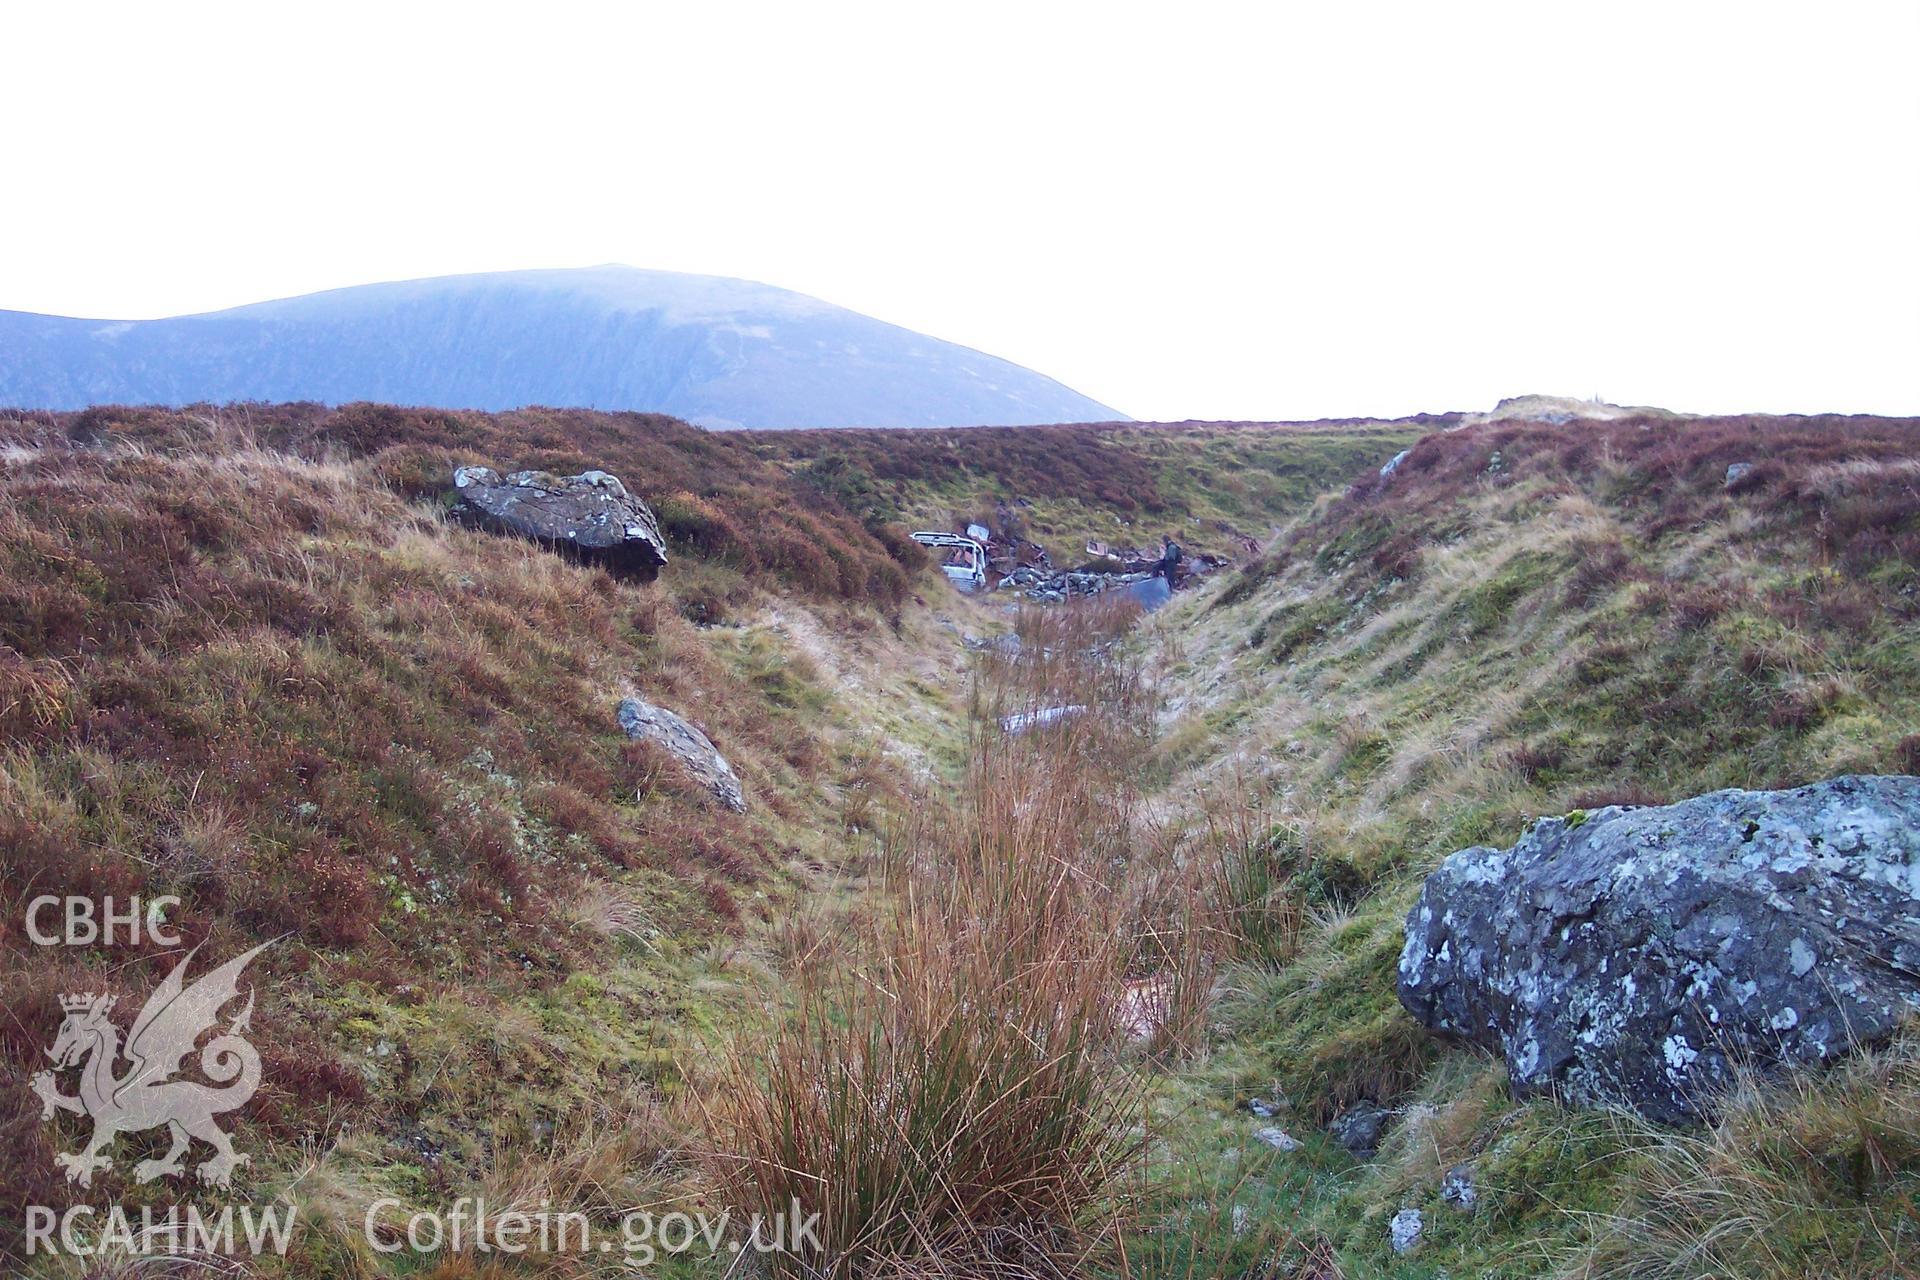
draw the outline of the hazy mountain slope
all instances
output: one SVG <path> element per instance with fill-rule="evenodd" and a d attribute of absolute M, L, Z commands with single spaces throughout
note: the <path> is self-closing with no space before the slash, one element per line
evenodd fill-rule
<path fill-rule="evenodd" d="M 486 409 L 538 404 L 663 412 L 715 426 L 925 426 L 1116 420 L 1123 415 L 1028 369 L 791 292 L 745 281 L 609 266 L 587 269 L 485 274 L 360 286 L 193 316 L 124 323 L 0 311 L 0 405 L 74 409 L 92 404 L 314 400 L 337 403 L 361 400 Z"/>

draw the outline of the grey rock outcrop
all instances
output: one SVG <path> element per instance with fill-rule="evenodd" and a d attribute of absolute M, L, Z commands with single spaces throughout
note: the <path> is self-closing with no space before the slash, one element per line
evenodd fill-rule
<path fill-rule="evenodd" d="M 1284 1130 L 1275 1126 L 1267 1126 L 1255 1130 L 1253 1136 L 1260 1142 L 1281 1152 L 1292 1152 L 1298 1150 L 1300 1143 Z"/>
<path fill-rule="evenodd" d="M 1376 1154 L 1386 1125 L 1391 1116 L 1389 1111 L 1371 1102 L 1362 1100 L 1350 1106 L 1333 1120 L 1329 1126 L 1329 1134 L 1336 1143 L 1358 1158 L 1369 1159 Z"/>
<path fill-rule="evenodd" d="M 1408 1252 L 1418 1246 L 1424 1228 L 1423 1217 L 1419 1209 L 1407 1208 L 1399 1211 L 1392 1218 L 1389 1225 L 1389 1239 L 1392 1250 L 1396 1253 Z"/>
<path fill-rule="evenodd" d="M 655 741 L 676 758 L 694 779 L 731 811 L 745 813 L 748 807 L 740 779 L 706 734 L 679 715 L 635 697 L 627 697 L 618 704 L 617 716 L 620 724 L 629 739 Z"/>
<path fill-rule="evenodd" d="M 580 562 L 600 564 L 616 575 L 652 581 L 667 561 L 664 541 L 652 510 L 628 492 L 618 479 L 603 471 L 592 470 L 567 478 L 536 471 L 522 471 L 503 476 L 489 467 L 465 466 L 456 469 L 453 477 L 459 501 L 454 513 L 463 523 L 532 539 Z"/>
<path fill-rule="evenodd" d="M 1503 1053 L 1516 1094 L 1552 1093 L 1576 1105 L 1627 1105 L 1660 1122 L 1683 1123 L 1705 1118 L 1742 1063 L 1757 1069 L 1822 1062 L 1886 1037 L 1920 1006 L 1920 778 L 1849 776 L 1784 792 L 1721 791 L 1668 806 L 1605 809 L 1544 820 L 1509 850 L 1473 847 L 1453 854 L 1428 880 L 1407 921 L 1398 985 L 1401 1002 L 1426 1026 Z"/>
<path fill-rule="evenodd" d="M 1444 1174 L 1442 1184 L 1442 1198 L 1444 1202 L 1463 1212 L 1469 1212 L 1477 1205 L 1478 1197 L 1475 1168 L 1470 1163 L 1452 1167 Z"/>

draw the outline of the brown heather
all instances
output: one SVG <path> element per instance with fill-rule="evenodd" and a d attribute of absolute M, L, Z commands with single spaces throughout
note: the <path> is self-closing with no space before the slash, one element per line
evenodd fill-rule
<path fill-rule="evenodd" d="M 709 435 L 660 418 L 545 410 L 491 416 L 352 405 L 0 417 L 0 1061 L 34 1070 L 57 993 L 92 988 L 138 1000 L 173 956 L 28 948 L 16 922 L 33 892 L 179 893 L 184 931 L 213 958 L 290 931 L 262 967 L 277 999 L 254 1023 L 269 1079 L 246 1115 L 259 1192 L 284 1185 L 308 1223 L 278 1275 L 387 1275 L 359 1232 L 374 1195 L 434 1206 L 479 1189 L 502 1205 L 581 1204 L 604 1231 L 630 1206 L 820 1211 L 825 1249 L 768 1263 L 796 1277 L 1564 1275 L 1901 1277 L 1912 1270 L 1920 1130 L 1912 1034 L 1816 1077 L 1746 1081 L 1717 1126 L 1687 1134 L 1507 1096 L 1500 1064 L 1424 1034 L 1393 995 L 1403 916 L 1422 875 L 1453 848 L 1510 841 L 1534 815 L 1915 765 L 1920 445 L 1913 423 L 1838 418 L 1483 425 L 1414 438 L 1422 425 Z M 1020 613 L 1021 652 L 962 659 L 947 628 L 999 626 L 995 603 L 949 597 L 895 519 L 988 513 L 1033 527 L 1133 538 L 1143 517 L 1233 546 L 1237 521 L 1292 521 L 1258 564 L 1146 621 L 1112 602 Z M 615 470 L 659 509 L 677 557 L 658 585 L 639 589 L 440 518 L 452 463 Z M 752 815 L 722 814 L 655 750 L 618 734 L 611 703 L 626 690 L 693 712 L 750 782 Z M 79 1136 L 0 1095 L 0 1223 L 65 1194 L 49 1158 Z M 414 1272 L 454 1279 L 618 1274 L 618 1259 L 458 1256 Z M 1359 1100 L 1395 1112 L 1378 1160 L 1354 1162 L 1322 1127 Z M 1419 1253 L 1391 1254 L 1385 1222 L 1404 1206 L 1426 1213 Z M 1471 1215 L 1441 1203 L 1441 1178 L 1472 1163 L 1482 1201 Z M 1067 704 L 1089 712 L 1010 738 L 998 718 Z M 1281 1154 L 1253 1134 L 1279 1123 L 1302 1144 Z M 114 1175 L 103 1195 L 164 1202 Z M 662 1269 L 718 1276 L 728 1259 Z M 1378 465 L 1413 443 L 1391 482 Z"/>
<path fill-rule="evenodd" d="M 26 904 L 41 893 L 182 898 L 173 920 L 204 964 L 286 934 L 255 966 L 276 997 L 253 1024 L 268 1080 L 245 1114 L 249 1132 L 292 1146 L 320 1141 L 343 1125 L 407 1127 L 434 1117 L 487 1114 L 484 1074 L 450 1094 L 430 1063 L 395 1057 L 401 1078 L 370 1089 L 362 1060 L 378 1035 L 345 1029 L 363 1009 L 540 1000 L 623 945 L 572 910 L 582 882 L 639 882 L 668 934 L 694 939 L 730 930 L 789 842 L 777 814 L 730 816 L 618 731 L 613 705 L 628 689 L 694 714 L 744 773 L 804 789 L 836 760 L 818 746 L 817 675 L 721 660 L 676 607 L 673 583 L 642 589 L 560 562 L 528 545 L 449 527 L 431 502 L 432 486 L 395 483 L 404 457 L 435 476 L 456 456 L 565 467 L 593 461 L 690 485 L 698 474 L 742 487 L 744 498 L 714 500 L 759 538 L 726 567 L 738 596 L 771 588 L 896 607 L 906 573 L 858 524 L 815 503 L 794 503 L 749 459 L 742 474 L 680 450 L 700 432 L 644 418 L 618 422 L 605 452 L 564 453 L 564 415 L 505 423 L 361 406 L 334 414 L 298 406 L 205 416 L 138 411 L 0 418 L 0 917 L 0 1056 L 17 1079 L 39 1067 L 57 992 L 107 989 L 134 1008 L 178 957 L 155 947 L 38 949 L 23 936 Z M 85 1132 L 80 1122 L 48 1125 L 9 1098 L 0 1139 L 19 1156 L 0 1176 L 0 1219 L 11 1233 L 25 1203 L 61 1203 L 50 1155 Z M 526 1080 L 568 1098 L 594 1090 L 594 1073 L 551 1058 Z M 778 546 L 816 532 L 845 546 L 838 559 L 782 562 Z M 103 1190 L 134 1202 L 171 1193 L 126 1183 L 126 1156 Z M 713 567 L 694 550 L 676 567 L 696 579 Z"/>

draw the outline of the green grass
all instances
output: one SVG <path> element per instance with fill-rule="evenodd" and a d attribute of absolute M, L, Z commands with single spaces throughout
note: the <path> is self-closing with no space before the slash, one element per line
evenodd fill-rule
<path fill-rule="evenodd" d="M 1500 1065 L 1426 1036 L 1393 994 L 1403 914 L 1433 864 L 1466 844 L 1510 844 L 1538 815 L 1920 765 L 1920 635 L 1910 586 L 1920 554 L 1913 424 L 1825 419 L 1496 426 L 1424 435 L 1418 423 L 714 436 L 641 415 L 453 414 L 359 406 L 262 408 L 253 418 L 125 410 L 1 418 L 0 591 L 0 857 L 10 902 L 51 883 L 99 895 L 180 891 L 188 935 L 219 953 L 289 930 L 254 1028 L 270 1077 L 250 1116 L 248 1195 L 289 1187 L 312 1215 L 287 1275 L 375 1275 L 396 1268 L 356 1239 L 372 1194 L 430 1205 L 464 1193 L 583 1201 L 606 1220 L 627 1204 L 771 1202 L 807 1175 L 832 1179 L 844 1268 L 1081 1257 L 1101 1275 L 1895 1276 L 1913 1255 L 1920 1102 L 1913 1037 L 1825 1074 L 1746 1089 L 1717 1126 L 1688 1133 L 1507 1097 Z M 1019 618 L 1031 656 L 984 672 L 982 716 L 1036 696 L 1100 702 L 1116 713 L 1033 743 L 1033 774 L 1075 763 L 1078 790 L 981 777 L 955 626 L 994 627 L 993 603 L 950 598 L 888 522 L 941 523 L 1004 512 L 1061 551 L 1092 537 L 1142 543 L 1171 528 L 1196 552 L 1266 542 L 1261 557 L 1098 655 L 1059 613 Z M 442 522 L 437 504 L 453 456 L 567 469 L 606 462 L 664 507 L 676 560 L 646 589 Z M 144 992 L 156 956 L 45 955 L 9 935 L 0 946 L 0 1055 L 26 1072 L 59 991 Z M 753 813 L 727 816 L 612 725 L 612 703 L 629 688 L 699 720 L 746 778 Z M 1180 1026 L 1137 1047 L 1088 1033 L 1059 1055 L 1035 1054 L 1063 1026 L 1099 1029 L 1119 983 L 1167 978 Z M 9 1110 L 0 1127 L 21 1158 L 0 1179 L 0 1209 L 57 1197 L 48 1155 L 80 1134 Z M 1353 1161 L 1322 1126 L 1362 1098 L 1397 1111 L 1379 1159 Z M 1281 1154 L 1253 1140 L 1246 1099 L 1276 1101 L 1301 1150 Z M 1470 1162 L 1483 1197 L 1472 1215 L 1440 1201 L 1441 1177 Z M 1421 1250 L 1393 1256 L 1385 1224 L 1407 1206 L 1427 1216 Z M 546 1261 L 530 1274 L 614 1274 L 615 1264 Z M 759 1156 L 728 1174 L 690 1154 Z M 438 1280 L 503 1274 L 455 1259 Z M 1383 485 L 1378 464 L 1411 444 L 1409 460 Z M 1727 461 L 1762 461 L 1728 493 Z M 957 812 L 922 792 L 959 786 Z M 968 1199 L 934 1194 L 964 1172 Z M 159 1203 L 168 1189 L 108 1189 Z"/>
<path fill-rule="evenodd" d="M 1477 429 L 1429 439 L 1388 485 L 1363 484 L 1294 529 L 1272 553 L 1211 593 L 1156 618 L 1211 683 L 1203 722 L 1239 730 L 1194 736 L 1176 722 L 1175 792 L 1253 759 L 1259 793 L 1302 825 L 1315 856 L 1352 872 L 1290 965 L 1230 974 L 1212 1059 L 1166 1086 L 1207 1096 L 1277 1089 L 1292 1105 L 1283 1122 L 1300 1137 L 1360 1097 L 1398 1108 L 1397 1128 L 1379 1160 L 1352 1168 L 1298 1211 L 1299 1267 L 1327 1252 L 1343 1276 L 1435 1275 L 1894 1276 L 1919 1173 L 1909 1046 L 1824 1076 L 1755 1089 L 1717 1130 L 1691 1135 L 1505 1097 L 1503 1067 L 1425 1036 L 1393 993 L 1403 914 L 1427 870 L 1466 844 L 1510 845 L 1533 818 L 1616 802 L 1655 803 L 1726 786 L 1793 786 L 1843 773 L 1911 770 L 1910 725 L 1920 722 L 1920 629 L 1905 589 L 1920 549 L 1920 504 L 1909 492 L 1920 438 L 1911 424 L 1742 423 L 1665 427 Z M 1718 452 L 1737 448 L 1770 458 L 1767 486 L 1727 497 Z M 1473 1162 L 1484 1196 L 1471 1216 L 1442 1204 L 1439 1179 L 1457 1162 Z M 1415 1255 L 1391 1254 L 1386 1222 L 1403 1207 L 1421 1208 L 1428 1232 Z M 1191 1131 L 1179 1158 L 1205 1168 L 1230 1157 L 1234 1136 Z M 1841 505 L 1879 513 L 1875 533 L 1831 515 Z"/>
<path fill-rule="evenodd" d="M 1147 549 L 1170 531 L 1191 551 L 1247 558 L 1241 535 L 1266 543 L 1273 529 L 1309 508 L 1321 495 L 1376 467 L 1420 436 L 1422 427 L 1406 423 L 1310 424 L 1226 424 L 1159 427 L 984 428 L 910 433 L 847 431 L 741 433 L 760 456 L 780 461 L 794 475 L 869 518 L 943 528 L 978 519 L 999 531 L 1011 525 L 1050 547 L 1056 565 L 1078 564 L 1089 539 Z"/>

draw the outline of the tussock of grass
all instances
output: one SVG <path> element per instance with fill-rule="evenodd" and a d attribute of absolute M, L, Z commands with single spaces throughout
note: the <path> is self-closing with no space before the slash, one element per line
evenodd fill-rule
<path fill-rule="evenodd" d="M 799 969 L 798 1013 L 740 1059 L 718 1114 L 722 1174 L 736 1203 L 770 1214 L 798 1204 L 821 1215 L 822 1257 L 771 1259 L 775 1270 L 836 1276 L 1068 1274 L 1101 1237 L 1115 1182 L 1135 1153 L 1133 1087 L 1111 1068 L 1119 1037 L 1114 1002 L 1128 958 L 1110 880 L 1111 824 L 1079 763 L 1002 740 L 980 747 L 968 806 L 943 834 L 929 828 L 893 872 L 896 911 L 878 923 L 865 954 L 830 974 Z"/>
<path fill-rule="evenodd" d="M 1776 1280 L 1812 1275 L 1891 1278 L 1909 1274 L 1920 1253 L 1920 1216 L 1913 1211 L 1920 1188 L 1920 1029 L 1910 1029 L 1891 1045 L 1864 1053 L 1826 1074 L 1804 1074 L 1781 1081 L 1746 1080 L 1714 1126 L 1702 1132 L 1675 1132 L 1620 1115 L 1611 1140 L 1630 1157 L 1637 1175 L 1622 1191 L 1620 1207 L 1582 1219 L 1591 1236 L 1561 1266 L 1568 1277 L 1616 1276 L 1647 1280 L 1714 1274 Z"/>
<path fill-rule="evenodd" d="M 1205 1045 L 1220 964 L 1236 957 L 1277 964 L 1292 954 L 1304 917 L 1290 877 L 1299 862 L 1299 842 L 1243 801 L 1223 801 L 1200 828 L 1163 825 L 1139 810 L 1139 781 L 1157 697 L 1143 675 L 1130 607 L 1097 600 L 1073 608 L 1022 612 L 1019 653 L 982 655 L 974 700 L 978 727 L 962 801 L 951 812 L 927 804 L 890 826 L 881 866 L 888 905 L 838 963 L 793 965 L 794 1008 L 767 1033 L 745 1038 L 715 1114 L 721 1175 L 735 1204 L 765 1212 L 796 1201 L 826 1222 L 821 1257 L 771 1261 L 806 1274 L 1047 1276 L 1133 1267 L 1152 1257 L 1200 1272 L 1210 1258 L 1249 1255 L 1270 1230 L 1250 1238 L 1224 1204 L 1207 1232 L 1229 1238 L 1183 1247 L 1137 1217 L 1140 1206 L 1168 1193 L 1160 1174 L 1143 1183 L 1145 1063 L 1176 1064 Z M 1068 704 L 1084 713 L 1010 735 L 999 730 L 1000 716 Z"/>

